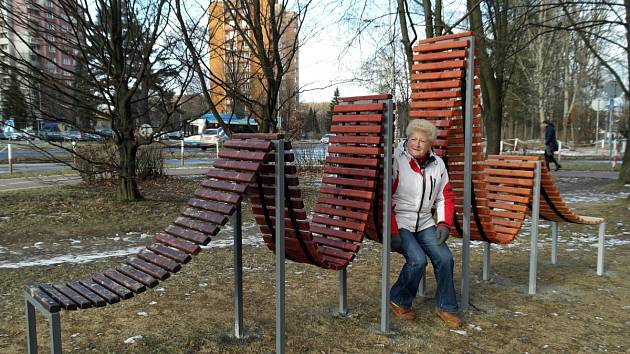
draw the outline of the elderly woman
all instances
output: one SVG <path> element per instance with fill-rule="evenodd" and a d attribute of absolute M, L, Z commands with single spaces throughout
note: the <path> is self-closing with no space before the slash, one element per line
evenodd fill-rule
<path fill-rule="evenodd" d="M 397 279 L 390 292 L 390 307 L 395 315 L 405 320 L 415 320 L 415 314 L 411 308 L 412 302 L 416 296 L 420 281 L 424 274 L 428 256 L 432 263 L 437 282 L 436 301 L 436 312 L 449 328 L 456 328 L 462 325 L 457 315 L 458 307 L 453 280 L 453 271 L 454 263 L 452 254 L 446 243 L 453 222 L 454 210 L 454 200 L 445 164 L 442 159 L 432 152 L 432 144 L 437 135 L 437 130 L 429 121 L 418 119 L 410 122 L 406 129 L 407 140 L 394 151 L 393 196 L 392 240 L 398 246 L 406 261 Z M 435 208 L 437 223 L 432 216 L 432 208 Z"/>

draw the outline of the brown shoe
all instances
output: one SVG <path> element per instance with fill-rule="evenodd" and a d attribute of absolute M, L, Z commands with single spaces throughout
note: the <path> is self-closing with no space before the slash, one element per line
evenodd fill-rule
<path fill-rule="evenodd" d="M 448 328 L 453 329 L 459 328 L 461 325 L 461 321 L 456 313 L 452 313 L 441 311 L 440 309 L 436 308 L 436 312 L 439 317 L 444 321 Z"/>
<path fill-rule="evenodd" d="M 389 306 L 393 313 L 398 317 L 405 320 L 409 320 L 412 321 L 416 319 L 416 316 L 414 312 L 410 308 L 406 308 L 399 306 L 396 304 L 392 302 L 390 302 Z"/>

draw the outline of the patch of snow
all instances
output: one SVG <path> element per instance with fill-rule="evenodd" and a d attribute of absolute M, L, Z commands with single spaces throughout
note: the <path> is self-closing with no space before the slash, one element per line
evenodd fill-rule
<path fill-rule="evenodd" d="M 105 258 L 129 255 L 138 252 L 145 247 L 133 247 L 125 249 L 107 252 L 99 251 L 83 254 L 71 254 L 59 256 L 47 259 L 35 258 L 35 257 L 15 262 L 5 261 L 0 261 L 0 268 L 13 269 L 36 266 L 45 266 L 66 263 L 72 263 L 77 264 L 86 263 Z"/>
<path fill-rule="evenodd" d="M 163 292 L 166 290 L 163 288 L 157 288 L 153 291 L 159 292 Z"/>
<path fill-rule="evenodd" d="M 200 282 L 199 287 L 206 287 L 209 285 L 206 283 L 201 283 Z"/>
<path fill-rule="evenodd" d="M 483 330 L 482 329 L 480 326 L 473 324 L 468 324 L 468 328 L 479 332 Z"/>
<path fill-rule="evenodd" d="M 71 336 L 71 338 L 74 338 L 80 336 L 80 333 L 76 332 L 78 333 L 73 333 Z"/>
<path fill-rule="evenodd" d="M 148 304 L 151 305 L 155 305 L 158 303 L 156 301 L 152 301 Z"/>
<path fill-rule="evenodd" d="M 148 313 L 143 311 L 139 312 L 137 312 L 137 315 L 145 317 L 149 316 L 148 315 Z"/>
<path fill-rule="evenodd" d="M 44 242 L 37 242 L 33 244 L 33 247 L 37 248 L 41 248 L 40 246 L 44 244 Z"/>
<path fill-rule="evenodd" d="M 135 342 L 143 339 L 143 336 L 139 335 L 138 335 L 136 336 L 135 336 L 128 338 L 123 342 L 126 344 L 131 344 L 135 343 Z"/>
<path fill-rule="evenodd" d="M 515 311 L 514 314 L 515 317 L 523 316 L 527 316 L 527 313 L 524 313 L 519 311 Z"/>
<path fill-rule="evenodd" d="M 467 336 L 467 332 L 464 330 L 455 330 L 451 329 L 450 331 L 464 336 Z"/>

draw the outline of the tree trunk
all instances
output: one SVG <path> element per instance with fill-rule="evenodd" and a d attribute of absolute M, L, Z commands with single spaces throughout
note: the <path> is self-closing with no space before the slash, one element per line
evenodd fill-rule
<path fill-rule="evenodd" d="M 625 129 L 624 134 L 627 141 L 626 148 L 624 153 L 624 157 L 619 176 L 619 180 L 626 184 L 630 182 L 630 117 L 626 116 L 625 119 Z M 625 13 L 626 27 L 626 43 L 630 43 L 630 30 L 627 25 L 630 24 L 630 0 L 624 0 Z M 626 47 L 626 54 L 627 66 L 630 62 L 630 48 Z M 625 90 L 626 100 L 630 102 L 630 96 L 627 90 Z M 630 72 L 626 74 L 628 79 L 630 79 Z"/>
<path fill-rule="evenodd" d="M 130 202 L 133 201 L 141 200 L 142 196 L 138 188 L 136 180 L 136 159 L 138 147 L 134 142 L 125 141 L 118 146 L 120 162 L 119 171 L 119 179 L 117 191 L 117 200 Z"/>
<path fill-rule="evenodd" d="M 426 38 L 430 38 L 434 37 L 433 18 L 432 10 L 431 5 L 431 1 L 429 0 L 423 0 L 423 6 L 425 21 L 425 32 Z"/>

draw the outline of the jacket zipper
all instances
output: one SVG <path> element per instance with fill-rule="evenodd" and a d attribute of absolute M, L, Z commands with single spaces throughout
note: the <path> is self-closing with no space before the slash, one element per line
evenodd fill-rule
<path fill-rule="evenodd" d="M 436 181 L 431 174 L 430 178 L 431 186 L 429 197 L 429 201 L 433 200 L 432 199 L 432 197 L 434 190 L 434 186 L 435 188 Z"/>
<path fill-rule="evenodd" d="M 422 194 L 419 209 L 418 208 L 416 223 L 415 228 L 415 232 L 418 232 L 419 223 L 419 219 L 420 213 L 422 209 L 424 199 L 426 188 L 425 189 L 426 179 L 425 171 L 426 170 L 422 169 L 422 175 L 423 179 L 422 180 Z"/>

